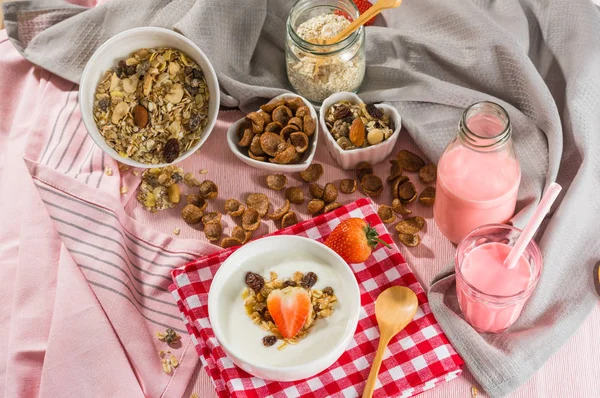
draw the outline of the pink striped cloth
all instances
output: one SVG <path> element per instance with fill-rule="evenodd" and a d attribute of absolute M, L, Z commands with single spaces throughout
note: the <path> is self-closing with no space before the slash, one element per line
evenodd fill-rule
<path fill-rule="evenodd" d="M 77 103 L 77 87 L 32 65 L 23 59 L 0 30 L 0 277 L 0 396 L 9 397 L 159 397 L 188 397 L 193 393 L 202 398 L 217 397 L 207 375 L 203 373 L 185 335 L 182 346 L 171 351 L 185 360 L 171 377 L 163 373 L 156 353 L 165 346 L 155 339 L 154 332 L 165 328 L 156 322 L 183 330 L 183 322 L 152 310 L 177 316 L 177 309 L 164 303 L 173 301 L 160 287 L 166 288 L 169 282 L 159 275 L 168 275 L 169 269 L 159 265 L 180 265 L 179 259 L 160 256 L 153 249 L 163 246 L 174 255 L 192 257 L 219 249 L 205 242 L 202 233 L 182 222 L 177 208 L 150 215 L 133 198 L 137 178 L 129 172 L 120 174 L 114 162 L 93 145 L 82 124 Z M 569 342 L 511 398 L 585 396 L 600 389 L 600 346 L 592 344 L 600 333 L 600 304 Z M 265 188 L 263 180 L 265 173 L 245 167 L 230 154 L 223 138 L 229 124 L 241 116 L 238 112 L 221 113 L 213 135 L 201 150 L 181 165 L 188 171 L 208 169 L 207 176 L 219 184 L 221 194 L 214 204 L 222 209 L 222 201 L 229 197 L 244 198 L 246 193 L 254 191 L 267 193 L 275 207 L 283 203 L 282 197 Z M 426 218 L 428 224 L 419 247 L 400 250 L 423 287 L 451 260 L 455 248 L 439 233 L 429 208 L 419 208 L 414 212 Z M 424 397 L 464 398 L 469 395 L 473 380 L 466 368 L 459 378 L 420 395 Z M 321 146 L 315 158 L 325 166 L 324 182 L 352 177 L 352 173 L 341 171 Z M 419 152 L 404 134 L 398 146 Z M 390 166 L 384 162 L 374 167 L 378 175 L 385 176 Z M 274 223 L 262 223 L 260 235 L 276 230 Z M 102 238 L 60 222 L 57 218 L 82 227 Z M 358 199 L 360 193 L 339 198 L 345 203 Z M 115 175 L 107 176 L 101 171 L 106 166 L 112 167 Z M 148 277 L 156 287 L 140 284 L 135 278 L 145 281 Z M 225 231 L 235 224 L 225 216 Z M 179 238 L 171 233 L 176 226 L 182 228 Z M 298 209 L 300 219 L 309 218 L 304 209 Z M 119 195 L 121 185 L 130 188 L 126 195 Z M 82 211 L 91 221 L 69 212 Z M 290 183 L 300 185 L 295 176 L 290 176 Z M 390 199 L 382 196 L 377 202 L 386 203 Z M 111 227 L 124 230 L 123 235 L 116 233 Z M 105 249 L 101 250 L 80 242 L 90 243 Z M 107 263 L 119 264 L 124 272 Z M 122 296 L 98 285 L 118 291 Z"/>

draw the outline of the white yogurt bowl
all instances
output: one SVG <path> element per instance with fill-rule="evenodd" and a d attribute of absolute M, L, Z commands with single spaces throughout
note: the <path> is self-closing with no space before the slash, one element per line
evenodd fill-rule
<path fill-rule="evenodd" d="M 354 169 L 359 162 L 365 161 L 374 165 L 386 159 L 393 151 L 398 138 L 401 127 L 401 117 L 396 109 L 386 104 L 377 104 L 376 106 L 389 116 L 394 123 L 395 129 L 392 135 L 386 140 L 378 144 L 362 148 L 347 150 L 342 149 L 333 138 L 325 122 L 325 115 L 328 109 L 334 104 L 340 101 L 347 101 L 354 104 L 358 104 L 363 102 L 356 94 L 349 92 L 340 92 L 332 95 L 323 101 L 320 110 L 319 122 L 329 153 L 344 170 Z"/>
<path fill-rule="evenodd" d="M 297 236 L 274 236 L 256 240 L 240 248 L 223 263 L 214 277 L 210 288 L 208 300 L 209 319 L 216 338 L 230 359 L 240 368 L 253 375 L 267 380 L 280 381 L 293 381 L 309 378 L 328 368 L 340 357 L 352 340 L 358 323 L 360 308 L 360 292 L 355 276 L 346 262 L 332 250 L 317 241 Z M 251 322 L 246 312 L 241 294 L 246 285 L 244 279 L 247 272 L 255 272 L 268 277 L 270 270 L 277 272 L 280 278 L 290 278 L 295 271 L 305 272 L 314 271 L 319 279 L 313 288 L 320 289 L 331 285 L 338 299 L 334 312 L 330 317 L 317 319 L 307 336 L 295 345 L 289 345 L 281 350 L 276 349 L 281 341 L 270 347 L 262 345 L 262 338 L 270 334 Z"/>
<path fill-rule="evenodd" d="M 152 48 L 165 47 L 178 49 L 186 54 L 200 66 L 204 74 L 209 92 L 209 99 L 208 122 L 198 143 L 179 156 L 173 163 L 177 163 L 190 156 L 203 145 L 208 138 L 216 122 L 220 103 L 220 93 L 216 74 L 210 62 L 204 53 L 190 40 L 184 36 L 168 29 L 153 27 L 142 27 L 128 30 L 115 35 L 100 46 L 92 56 L 84 69 L 80 83 L 79 92 L 80 107 L 83 121 L 88 133 L 97 145 L 107 154 L 118 161 L 133 167 L 142 168 L 165 167 L 168 163 L 151 164 L 139 162 L 129 158 L 122 157 L 108 145 L 96 126 L 93 116 L 94 98 L 97 86 L 107 70 L 117 65 L 119 60 L 127 58 L 132 52 L 144 48 Z"/>
<path fill-rule="evenodd" d="M 244 122 L 245 118 L 240 119 L 231 125 L 227 133 L 227 141 L 230 149 L 236 157 L 246 164 L 255 168 L 267 171 L 285 173 L 297 172 L 305 170 L 311 163 L 315 154 L 318 140 L 319 130 L 318 116 L 312 104 L 304 98 L 295 94 L 285 93 L 273 98 L 269 103 L 282 99 L 292 99 L 299 96 L 310 110 L 311 115 L 315 121 L 315 132 L 310 138 L 309 146 L 305 153 L 301 162 L 294 164 L 277 164 L 267 161 L 265 162 L 252 159 L 246 154 L 246 148 L 243 148 L 238 145 L 239 139 L 238 132 L 240 125 Z"/>

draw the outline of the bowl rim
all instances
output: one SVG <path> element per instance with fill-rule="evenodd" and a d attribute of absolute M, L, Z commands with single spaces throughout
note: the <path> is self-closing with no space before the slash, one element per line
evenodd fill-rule
<path fill-rule="evenodd" d="M 239 126 L 246 118 L 242 117 L 230 125 L 227 132 L 227 142 L 231 152 L 242 161 L 249 165 L 258 169 L 267 170 L 275 170 L 283 172 L 291 172 L 300 171 L 308 167 L 312 162 L 316 153 L 320 129 L 319 123 L 315 123 L 315 132 L 312 141 L 309 146 L 310 153 L 301 163 L 291 164 L 279 164 L 267 162 L 263 162 L 252 159 L 241 151 L 233 137 L 237 134 L 237 130 Z M 298 97 L 302 99 L 305 105 L 309 107 L 312 117 L 317 121 L 319 117 L 314 107 L 306 98 L 294 93 L 283 93 L 268 101 L 267 104 L 282 98 L 291 98 Z M 263 112 L 260 109 L 255 112 Z"/>
<path fill-rule="evenodd" d="M 324 362 L 328 360 L 328 356 L 340 349 L 346 349 L 350 340 L 354 337 L 360 316 L 361 302 L 360 293 L 360 289 L 352 268 L 334 251 L 322 243 L 312 239 L 304 237 L 292 235 L 277 235 L 264 237 L 250 242 L 237 250 L 223 262 L 213 277 L 208 295 L 208 307 L 209 321 L 215 337 L 226 353 L 231 353 L 241 361 L 246 363 L 259 370 L 269 372 L 287 372 L 301 371 L 307 368 L 315 366 L 322 366 Z M 225 278 L 230 277 L 230 274 L 226 275 L 223 267 L 232 256 L 241 250 L 245 250 L 252 245 L 265 240 L 286 240 L 284 239 L 304 241 L 327 252 L 337 258 L 339 263 L 344 265 L 341 272 L 347 273 L 351 282 L 343 287 L 353 291 L 350 293 L 356 297 L 357 304 L 356 308 L 351 309 L 349 322 L 345 332 L 335 345 L 319 357 L 305 363 L 291 366 L 275 366 L 263 365 L 240 358 L 222 336 L 220 326 L 217 322 L 213 323 L 213 319 L 218 319 L 218 315 L 213 316 L 216 312 L 210 310 L 217 305 L 217 299 L 213 293 L 214 281 L 218 278 Z M 339 356 L 334 359 L 332 363 L 339 359 Z"/>
<path fill-rule="evenodd" d="M 212 132 L 218 118 L 220 103 L 220 85 L 214 68 L 210 60 L 207 56 L 195 43 L 185 36 L 173 30 L 157 27 L 139 27 L 126 30 L 113 36 L 108 39 L 97 48 L 89 59 L 85 66 L 80 79 L 78 92 L 80 96 L 85 94 L 81 88 L 92 85 L 91 66 L 100 56 L 101 53 L 118 41 L 125 39 L 133 33 L 144 32 L 150 32 L 167 36 L 173 37 L 184 42 L 196 51 L 206 64 L 208 71 L 203 66 L 203 71 L 214 83 L 216 93 L 210 92 L 210 96 L 214 98 L 216 104 L 214 112 L 209 109 L 208 116 L 208 123 L 203 131 L 203 135 L 197 144 L 181 155 L 174 161 L 170 163 L 162 163 L 154 164 L 144 163 L 128 158 L 121 157 L 115 150 L 108 145 L 100 133 L 93 119 L 93 115 L 87 113 L 84 109 L 83 101 L 79 100 L 79 107 L 84 125 L 88 134 L 97 146 L 105 153 L 117 161 L 128 165 L 132 167 L 149 169 L 174 165 L 184 160 L 196 152 L 206 141 Z M 195 56 L 189 56 L 194 60 Z M 93 91 L 95 93 L 96 84 Z"/>
<path fill-rule="evenodd" d="M 384 103 L 379 103 L 375 105 L 378 107 L 382 107 L 384 111 L 388 111 L 396 116 L 399 122 L 395 127 L 395 129 L 390 137 L 380 143 L 362 148 L 358 148 L 347 151 L 341 148 L 333 138 L 325 122 L 325 115 L 330 106 L 334 103 L 342 100 L 347 97 L 352 97 L 355 101 L 365 103 L 356 93 L 350 92 L 336 92 L 328 97 L 322 102 L 319 114 L 319 119 L 322 129 L 322 134 L 326 136 L 327 141 L 343 156 L 345 154 L 347 155 L 376 150 L 372 148 L 379 148 L 394 142 L 399 135 L 402 126 L 401 124 L 402 118 L 396 108 Z"/>

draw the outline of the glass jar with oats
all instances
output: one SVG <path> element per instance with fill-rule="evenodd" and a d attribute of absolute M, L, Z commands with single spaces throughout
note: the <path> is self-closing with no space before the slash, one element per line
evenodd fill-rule
<path fill-rule="evenodd" d="M 319 104 L 333 93 L 345 91 L 356 92 L 364 79 L 366 63 L 365 50 L 365 27 L 361 27 L 341 41 L 330 45 L 322 44 L 322 40 L 334 37 L 359 16 L 359 12 L 352 0 L 299 0 L 293 7 L 287 20 L 286 63 L 288 79 L 298 94 L 315 103 Z"/>

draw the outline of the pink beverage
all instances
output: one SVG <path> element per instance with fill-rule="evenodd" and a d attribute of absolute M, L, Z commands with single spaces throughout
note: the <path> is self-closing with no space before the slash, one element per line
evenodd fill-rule
<path fill-rule="evenodd" d="M 465 319 L 476 331 L 484 333 L 498 333 L 504 331 L 516 321 L 536 285 L 541 273 L 541 253 L 533 241 L 529 245 L 513 269 L 509 269 L 504 266 L 504 262 L 521 231 L 513 227 L 497 224 L 478 228 L 466 237 L 458 246 L 456 258 L 456 288 L 458 301 Z"/>
<path fill-rule="evenodd" d="M 521 174 L 519 163 L 512 148 L 511 131 L 508 115 L 499 105 L 488 102 L 473 104 L 465 112 L 460 122 L 458 135 L 448 146 L 439 161 L 438 168 L 434 214 L 437 225 L 445 236 L 455 244 L 472 230 L 482 225 L 496 223 L 506 223 L 514 214 Z"/>

